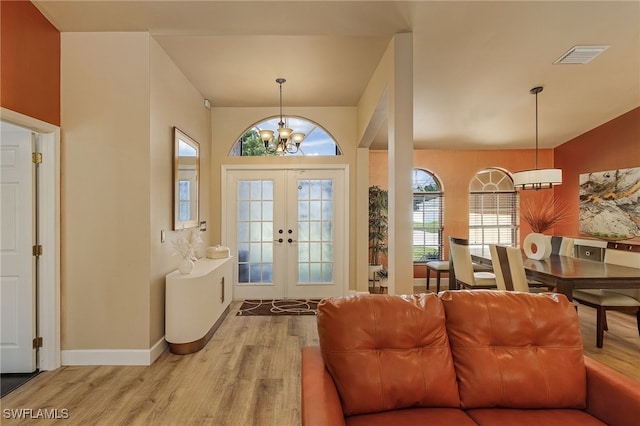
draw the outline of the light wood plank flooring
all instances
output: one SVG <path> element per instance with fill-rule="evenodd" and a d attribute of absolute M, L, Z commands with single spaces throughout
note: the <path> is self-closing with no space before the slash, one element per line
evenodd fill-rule
<path fill-rule="evenodd" d="M 207 346 L 200 352 L 185 356 L 173 355 L 167 351 L 152 365 L 147 367 L 109 366 L 64 367 L 54 371 L 42 373 L 22 387 L 1 399 L 2 425 L 29 424 L 45 425 L 55 420 L 18 421 L 5 418 L 6 409 L 67 409 L 70 417 L 63 423 L 70 425 L 161 425 L 206 424 L 220 426 L 268 425 L 281 426 L 300 424 L 300 347 L 317 344 L 316 322 L 314 316 L 245 317 L 234 316 L 240 304 L 234 301 L 228 316 Z M 614 312 L 609 315 L 609 331 L 606 335 L 603 349 L 595 348 L 595 310 L 581 306 L 579 310 L 586 353 L 640 381 L 640 341 L 633 317 Z"/>

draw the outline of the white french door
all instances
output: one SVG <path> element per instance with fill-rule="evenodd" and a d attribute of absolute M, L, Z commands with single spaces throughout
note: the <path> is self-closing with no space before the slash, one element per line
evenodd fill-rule
<path fill-rule="evenodd" d="M 32 132 L 3 122 L 0 149 L 0 197 L 1 217 L 0 250 L 1 254 L 0 267 L 0 369 L 2 373 L 30 373 L 36 370 L 36 351 L 33 347 L 33 340 L 36 334 L 35 307 L 35 258 L 32 250 L 34 239 L 34 190 L 34 167 L 32 162 L 33 140 Z"/>
<path fill-rule="evenodd" d="M 346 232 L 346 186 L 344 182 L 344 169 L 280 170 L 227 170 L 224 199 L 227 203 L 225 227 L 227 231 L 225 240 L 235 257 L 236 269 L 234 288 L 234 299 L 246 299 L 316 298 L 345 295 L 346 265 L 344 260 L 348 251 Z"/>

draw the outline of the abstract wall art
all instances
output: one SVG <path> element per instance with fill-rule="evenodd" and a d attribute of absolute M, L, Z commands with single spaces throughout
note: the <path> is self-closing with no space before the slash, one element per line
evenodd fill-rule
<path fill-rule="evenodd" d="M 579 214 L 580 222 L 580 232 L 604 239 L 619 239 L 640 237 L 640 167 L 581 174 L 579 182 L 580 210 Z"/>

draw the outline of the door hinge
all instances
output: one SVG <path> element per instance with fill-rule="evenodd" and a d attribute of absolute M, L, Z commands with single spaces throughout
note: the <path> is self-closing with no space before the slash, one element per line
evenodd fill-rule
<path fill-rule="evenodd" d="M 43 249 L 42 245 L 34 245 L 33 248 L 33 256 L 42 256 L 43 254 Z"/>
<path fill-rule="evenodd" d="M 43 347 L 43 338 L 41 337 L 37 337 L 33 339 L 33 349 L 35 349 Z"/>
<path fill-rule="evenodd" d="M 32 162 L 35 164 L 41 164 L 43 160 L 43 158 L 42 153 L 38 152 L 33 152 L 32 155 Z"/>

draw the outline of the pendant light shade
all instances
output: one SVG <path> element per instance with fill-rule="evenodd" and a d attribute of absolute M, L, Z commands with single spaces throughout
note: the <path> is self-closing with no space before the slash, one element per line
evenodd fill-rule
<path fill-rule="evenodd" d="M 534 189 L 534 190 L 546 188 L 550 188 L 555 185 L 558 185 L 562 183 L 562 169 L 535 169 L 533 170 L 526 170 L 517 172 L 513 174 L 514 185 L 521 189 Z"/>
<path fill-rule="evenodd" d="M 514 186 L 518 189 L 523 190 L 538 190 L 547 188 L 551 188 L 562 183 L 562 169 L 538 169 L 538 94 L 544 89 L 541 87 L 535 87 L 530 90 L 530 93 L 535 95 L 536 99 L 535 120 L 536 133 L 535 138 L 536 142 L 535 163 L 535 169 L 515 172 L 513 175 Z"/>

